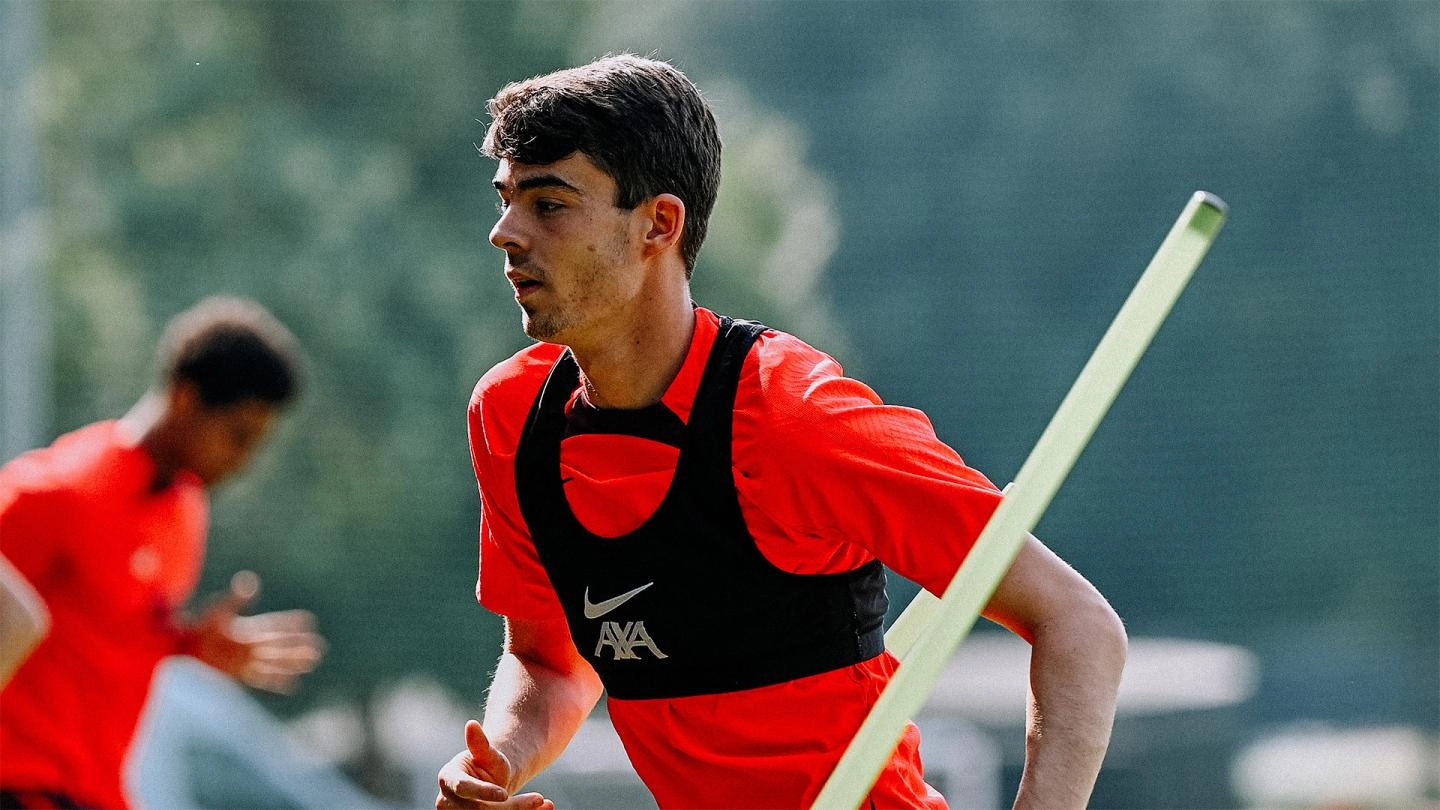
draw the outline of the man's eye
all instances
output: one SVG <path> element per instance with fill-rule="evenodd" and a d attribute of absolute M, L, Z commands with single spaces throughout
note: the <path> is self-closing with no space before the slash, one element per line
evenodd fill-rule
<path fill-rule="evenodd" d="M 542 199 L 535 203 L 536 210 L 540 213 L 551 213 L 561 209 L 563 205 L 555 201 Z"/>
<path fill-rule="evenodd" d="M 503 214 L 507 208 L 508 204 L 506 200 L 501 199 L 496 202 L 495 207 L 498 213 Z"/>

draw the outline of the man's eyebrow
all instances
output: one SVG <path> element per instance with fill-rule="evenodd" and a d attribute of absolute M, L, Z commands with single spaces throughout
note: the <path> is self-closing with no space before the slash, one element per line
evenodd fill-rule
<path fill-rule="evenodd" d="M 512 187 L 499 179 L 493 180 L 492 184 L 497 191 L 522 191 L 540 188 L 557 188 L 567 190 L 579 194 L 580 190 L 557 175 L 551 174 L 529 176 L 521 180 Z"/>

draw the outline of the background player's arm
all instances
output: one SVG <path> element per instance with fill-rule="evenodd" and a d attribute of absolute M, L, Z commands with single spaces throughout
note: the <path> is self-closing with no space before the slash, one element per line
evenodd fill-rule
<path fill-rule="evenodd" d="M 1085 807 L 1110 739 L 1127 642 L 1122 622 L 1102 595 L 1084 578 L 1035 538 L 1030 536 L 982 614 L 1027 639 L 1032 645 L 1030 672 L 1030 700 L 1027 715 L 1027 756 L 1015 808 Z"/>
<path fill-rule="evenodd" d="M 276 611 L 250 616 L 238 615 L 258 597 L 260 578 L 245 570 L 232 577 L 229 591 L 215 600 L 195 622 L 183 628 L 179 641 L 179 652 L 189 655 L 253 688 L 284 694 L 293 692 L 301 676 L 314 670 L 324 655 L 325 641 L 315 630 L 315 617 L 307 610 Z"/>
<path fill-rule="evenodd" d="M 4 686 L 19 667 L 49 631 L 50 616 L 43 600 L 26 579 L 4 556 L 0 556 L 0 687 Z"/>
<path fill-rule="evenodd" d="M 482 733 L 478 727 L 466 727 L 467 748 L 442 769 L 437 807 L 484 807 L 510 799 L 518 806 L 540 806 L 539 795 L 509 796 L 559 756 L 603 693 L 601 682 L 591 666 L 576 652 L 564 619 L 533 621 L 507 617 L 505 647 L 488 693 Z"/>

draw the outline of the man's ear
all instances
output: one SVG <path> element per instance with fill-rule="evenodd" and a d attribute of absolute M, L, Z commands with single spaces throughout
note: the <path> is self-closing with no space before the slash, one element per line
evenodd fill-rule
<path fill-rule="evenodd" d="M 685 202 L 677 196 L 666 192 L 652 198 L 645 204 L 649 222 L 649 228 L 644 238 L 646 256 L 657 255 L 673 247 L 678 248 L 683 232 L 686 216 Z"/>
<path fill-rule="evenodd" d="M 166 386 L 165 395 L 167 409 L 172 417 L 187 417 L 192 416 L 202 410 L 204 404 L 197 386 L 192 382 L 177 379 L 172 381 Z"/>

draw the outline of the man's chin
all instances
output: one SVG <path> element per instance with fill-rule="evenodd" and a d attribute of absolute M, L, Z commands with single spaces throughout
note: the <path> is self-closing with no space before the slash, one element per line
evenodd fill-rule
<path fill-rule="evenodd" d="M 535 317 L 526 312 L 522 319 L 522 327 L 525 334 L 529 337 L 538 341 L 555 343 L 562 342 L 559 338 L 564 326 L 556 323 L 552 320 L 542 317 Z"/>

